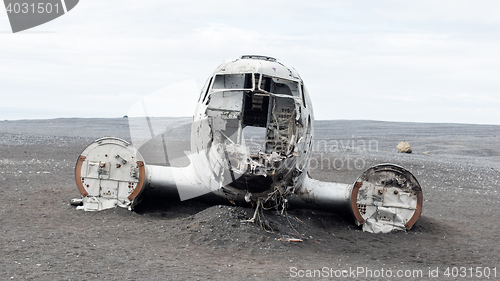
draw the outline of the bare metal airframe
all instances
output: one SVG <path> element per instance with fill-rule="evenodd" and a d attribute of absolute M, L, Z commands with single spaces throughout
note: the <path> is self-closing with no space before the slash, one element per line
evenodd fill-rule
<path fill-rule="evenodd" d="M 124 140 L 108 137 L 97 140 L 86 148 L 78 158 L 75 171 L 75 179 L 82 198 L 74 200 L 83 210 L 96 211 L 118 206 L 131 209 L 138 203 L 141 193 L 149 188 L 161 189 L 178 195 L 181 201 L 208 194 L 236 204 L 250 202 L 257 208 L 273 206 L 277 208 L 296 207 L 313 207 L 351 214 L 356 224 L 371 232 L 386 232 L 411 229 L 421 214 L 423 197 L 420 185 L 413 175 L 402 167 L 391 164 L 382 164 L 369 168 L 352 184 L 325 182 L 312 179 L 308 173 L 313 143 L 313 111 L 311 101 L 305 85 L 297 72 L 274 58 L 262 56 L 244 56 L 223 63 L 214 71 L 201 91 L 191 126 L 191 152 L 188 157 L 191 163 L 186 167 L 171 167 L 146 164 L 137 149 Z M 262 128 L 265 142 L 261 150 L 256 151 L 245 144 L 243 130 L 249 127 Z"/>

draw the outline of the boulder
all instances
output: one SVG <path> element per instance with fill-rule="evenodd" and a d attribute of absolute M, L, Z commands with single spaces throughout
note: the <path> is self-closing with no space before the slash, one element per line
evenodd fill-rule
<path fill-rule="evenodd" d="M 412 149 L 409 143 L 405 141 L 401 142 L 397 145 L 398 152 L 399 151 L 401 153 L 412 153 Z"/>

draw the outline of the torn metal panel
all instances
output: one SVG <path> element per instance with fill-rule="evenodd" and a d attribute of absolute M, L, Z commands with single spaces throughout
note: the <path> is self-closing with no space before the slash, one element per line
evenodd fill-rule
<path fill-rule="evenodd" d="M 213 110 L 230 111 L 234 111 L 239 112 L 242 110 L 243 98 L 243 91 L 222 91 L 218 92 L 211 93 L 211 97 L 208 106 L 209 109 Z"/>

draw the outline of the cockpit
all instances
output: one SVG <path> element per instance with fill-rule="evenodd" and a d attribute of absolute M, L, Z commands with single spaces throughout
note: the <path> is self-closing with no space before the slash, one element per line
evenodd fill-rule
<path fill-rule="evenodd" d="M 229 74 L 216 74 L 209 80 L 201 102 L 207 106 L 207 115 L 215 121 L 222 118 L 224 126 L 220 131 L 226 140 L 235 143 L 241 143 L 241 131 L 247 127 L 263 128 L 264 132 L 260 133 L 261 139 L 265 142 L 261 151 L 268 153 L 272 151 L 285 153 L 289 153 L 291 143 L 297 136 L 296 128 L 297 114 L 300 114 L 300 106 L 304 101 L 302 82 L 267 75 L 259 73 L 231 73 Z M 250 128 L 246 130 L 254 132 L 259 130 Z M 217 123 L 213 125 L 214 129 L 218 127 Z"/>

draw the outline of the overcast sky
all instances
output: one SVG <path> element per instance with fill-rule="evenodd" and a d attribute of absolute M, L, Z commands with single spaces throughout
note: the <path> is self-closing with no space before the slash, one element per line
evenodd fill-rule
<path fill-rule="evenodd" d="M 12 34 L 6 11 L 0 13 L 0 120 L 9 119 L 72 117 L 122 117 L 143 96 L 180 82 L 195 81 L 199 90 L 211 73 L 222 61 L 245 54 L 256 54 L 272 56 L 295 68 L 304 80 L 312 98 L 316 119 L 363 119 L 393 121 L 500 124 L 500 1 L 292 1 L 110 1 L 83 0 L 70 12 L 50 22 L 23 32 Z M 171 107 L 165 107 L 165 116 L 192 116 L 199 91 L 190 90 L 181 96 L 170 96 Z"/>

